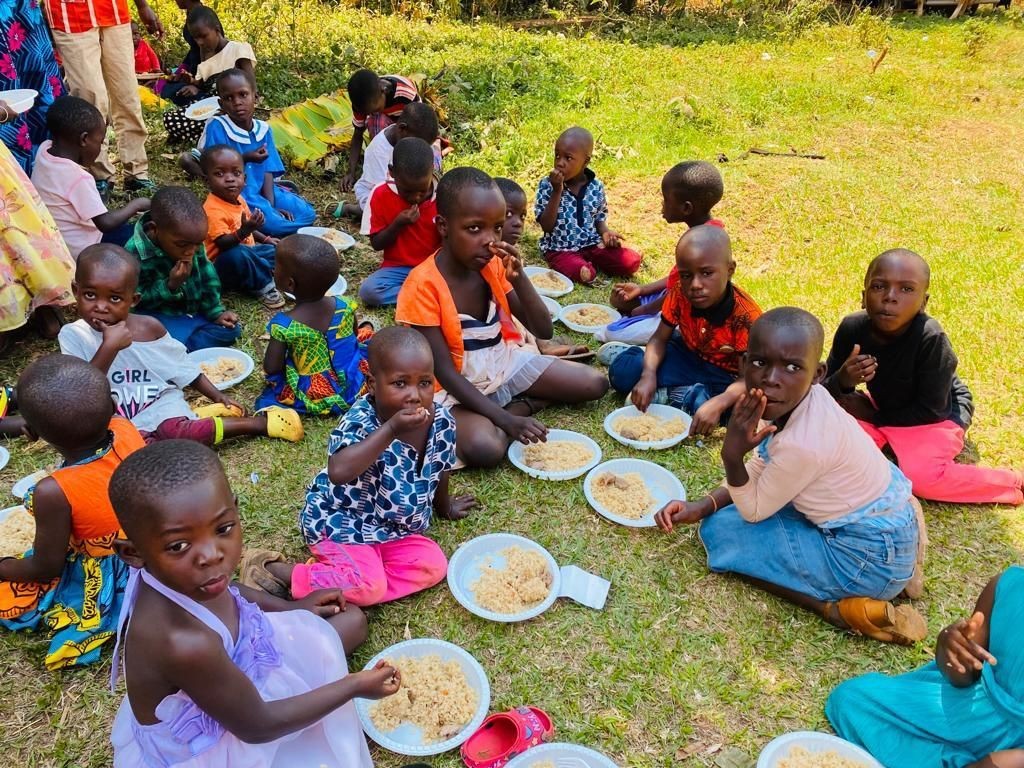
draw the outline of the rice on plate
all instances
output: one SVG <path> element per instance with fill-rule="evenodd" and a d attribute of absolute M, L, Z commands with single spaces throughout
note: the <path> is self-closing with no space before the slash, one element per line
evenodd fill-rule
<path fill-rule="evenodd" d="M 586 465 L 594 458 L 594 453 L 587 445 L 577 442 L 562 440 L 550 440 L 546 442 L 530 444 L 523 449 L 523 461 L 532 468 L 547 472 L 560 472 L 573 470 Z"/>
<path fill-rule="evenodd" d="M 641 473 L 631 472 L 620 474 L 606 472 L 596 477 L 591 487 L 594 498 L 607 510 L 626 519 L 637 520 L 643 517 L 655 503 Z"/>
<path fill-rule="evenodd" d="M 801 746 L 793 746 L 786 755 L 775 764 L 775 768 L 868 768 L 867 764 L 841 755 L 836 751 L 818 752 L 812 752 Z"/>
<path fill-rule="evenodd" d="M 608 325 L 615 319 L 613 315 L 606 310 L 596 305 L 586 305 L 569 311 L 564 314 L 564 319 L 579 326 L 590 327 L 596 327 Z"/>
<path fill-rule="evenodd" d="M 680 435 L 685 435 L 689 429 L 689 425 L 682 417 L 666 418 L 661 418 L 651 413 L 642 413 L 637 416 L 624 415 L 617 418 L 612 422 L 612 427 L 620 434 L 628 439 L 646 442 L 656 442 L 674 438 Z"/>
<path fill-rule="evenodd" d="M 540 552 L 517 546 L 510 546 L 496 553 L 507 561 L 504 568 L 497 568 L 489 561 L 481 565 L 479 578 L 469 586 L 477 604 L 487 610 L 502 614 L 517 614 L 544 601 L 551 592 L 553 578 L 545 558 Z"/>
<path fill-rule="evenodd" d="M 22 554 L 33 547 L 34 543 L 36 526 L 34 518 L 22 504 L 0 512 L 0 557 L 14 557 Z"/>

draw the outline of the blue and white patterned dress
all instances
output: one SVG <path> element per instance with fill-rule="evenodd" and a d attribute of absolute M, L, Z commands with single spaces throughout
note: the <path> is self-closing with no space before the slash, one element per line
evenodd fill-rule
<path fill-rule="evenodd" d="M 388 447 L 362 475 L 347 484 L 333 484 L 326 468 L 317 475 L 307 489 L 306 504 L 299 517 L 300 528 L 308 547 L 327 539 L 339 544 L 366 544 L 381 543 L 424 532 L 429 527 L 434 498 L 443 472 L 450 470 L 455 464 L 455 422 L 449 408 L 435 403 L 433 420 L 425 445 L 422 469 L 418 472 L 419 457 L 416 449 L 399 439 L 394 439 Z M 354 403 L 329 438 L 328 456 L 364 440 L 382 425 L 370 396 L 363 396 Z"/>
<path fill-rule="evenodd" d="M 596 225 L 607 219 L 607 203 L 603 184 L 588 167 L 584 172 L 587 180 L 576 195 L 565 188 L 561 197 L 556 225 L 552 231 L 543 235 L 539 244 L 541 252 L 576 251 L 599 245 L 602 241 Z M 535 217 L 540 218 L 555 191 L 546 176 L 540 181 L 535 201 Z"/>

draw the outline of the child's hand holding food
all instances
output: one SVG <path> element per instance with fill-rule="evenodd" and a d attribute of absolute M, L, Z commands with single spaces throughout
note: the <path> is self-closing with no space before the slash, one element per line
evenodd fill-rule
<path fill-rule="evenodd" d="M 401 674 L 399 670 L 384 661 L 379 661 L 373 669 L 359 672 L 352 674 L 358 678 L 359 696 L 364 698 L 379 699 L 392 695 L 399 690 L 401 683 Z"/>
<path fill-rule="evenodd" d="M 397 412 L 387 421 L 387 425 L 395 436 L 414 430 L 428 423 L 432 417 L 432 413 L 430 409 L 420 406 L 421 407 L 407 408 L 403 409 Z"/>

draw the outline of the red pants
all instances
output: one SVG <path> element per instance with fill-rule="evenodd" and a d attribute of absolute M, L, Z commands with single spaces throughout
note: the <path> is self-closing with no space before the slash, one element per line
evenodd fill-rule
<path fill-rule="evenodd" d="M 590 282 L 580 280 L 580 269 L 587 266 L 596 277 L 598 270 L 614 276 L 630 276 L 638 272 L 643 256 L 629 248 L 592 246 L 578 251 L 548 251 L 543 255 L 551 268 L 577 282 Z"/>
<path fill-rule="evenodd" d="M 909 427 L 880 427 L 858 420 L 861 426 L 880 448 L 888 444 L 896 456 L 899 467 L 912 482 L 914 496 L 930 500 L 957 503 L 998 503 L 1016 505 L 1024 503 L 1021 475 L 1015 471 L 954 463 L 954 458 L 962 451 L 964 444 L 964 430 L 951 420 L 933 424 Z"/>
<path fill-rule="evenodd" d="M 181 439 L 196 441 L 212 447 L 217 441 L 217 420 L 213 418 L 190 419 L 184 416 L 163 420 L 154 431 L 140 433 L 147 444 L 160 440 Z"/>
<path fill-rule="evenodd" d="M 395 600 L 436 585 L 446 577 L 447 561 L 445 554 L 435 542 L 424 536 L 413 534 L 396 540 L 372 544 L 338 544 L 329 540 L 323 541 L 311 547 L 316 563 L 295 565 L 291 579 L 291 591 L 294 599 L 299 599 L 318 589 L 340 589 L 347 601 L 362 607 Z"/>

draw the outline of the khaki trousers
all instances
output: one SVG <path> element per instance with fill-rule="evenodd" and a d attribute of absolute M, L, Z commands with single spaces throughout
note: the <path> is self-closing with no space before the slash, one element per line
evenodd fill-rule
<path fill-rule="evenodd" d="M 134 50 L 129 23 L 110 27 L 96 28 L 80 33 L 69 33 L 53 30 L 53 35 L 62 59 L 70 94 L 84 99 L 96 106 L 113 127 L 117 138 L 118 155 L 127 177 L 148 178 L 148 161 L 145 149 L 146 131 L 134 68 Z M 115 174 L 115 167 L 110 163 L 106 140 L 97 160 L 90 170 L 97 179 L 110 179 Z"/>

